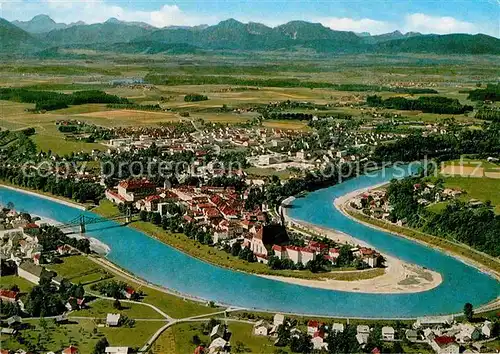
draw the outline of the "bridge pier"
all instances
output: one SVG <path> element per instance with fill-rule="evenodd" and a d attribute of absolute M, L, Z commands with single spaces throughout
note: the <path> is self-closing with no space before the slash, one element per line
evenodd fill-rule
<path fill-rule="evenodd" d="M 80 219 L 80 233 L 83 234 L 86 232 L 85 221 L 84 216 L 81 216 Z"/>

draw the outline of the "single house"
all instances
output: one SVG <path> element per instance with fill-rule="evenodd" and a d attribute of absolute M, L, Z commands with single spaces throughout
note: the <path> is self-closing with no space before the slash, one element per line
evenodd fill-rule
<path fill-rule="evenodd" d="M 121 314 L 114 314 L 108 313 L 106 319 L 106 326 L 110 327 L 117 326 L 119 325 L 120 315 Z"/>
<path fill-rule="evenodd" d="M 317 350 L 321 350 L 323 349 L 327 350 L 329 344 L 324 341 L 325 336 L 325 332 L 320 330 L 315 333 L 314 334 L 311 340 L 311 342 L 313 345 L 313 349 Z"/>
<path fill-rule="evenodd" d="M 105 349 L 105 353 L 114 354 L 128 354 L 129 348 L 127 347 L 106 347 Z"/>
<path fill-rule="evenodd" d="M 358 325 L 357 327 L 357 331 L 356 338 L 359 344 L 363 346 L 364 345 L 368 342 L 368 338 L 370 333 L 370 329 L 369 326 L 365 325 Z"/>
<path fill-rule="evenodd" d="M 337 332 L 337 333 L 345 331 L 344 330 L 344 325 L 341 323 L 333 323 L 332 326 L 331 330 L 333 334 L 334 333 Z"/>
<path fill-rule="evenodd" d="M 2 289 L 0 291 L 0 299 L 3 301 L 7 302 L 14 303 L 17 301 L 19 293 L 15 291 Z"/>
<path fill-rule="evenodd" d="M 263 320 L 258 320 L 260 321 L 256 322 L 253 328 L 253 331 L 255 335 L 264 336 L 266 336 L 270 334 L 270 329 L 272 328 L 267 321 Z"/>
<path fill-rule="evenodd" d="M 210 338 L 212 341 L 217 338 L 224 338 L 226 331 L 226 329 L 224 325 L 222 325 L 218 324 L 212 328 L 212 330 L 210 334 Z"/>
<path fill-rule="evenodd" d="M 228 342 L 222 338 L 219 337 L 219 338 L 214 339 L 209 346 L 210 353 L 214 353 L 215 352 L 224 350 L 228 344 Z"/>
<path fill-rule="evenodd" d="M 314 320 L 309 320 L 307 324 L 307 334 L 312 336 L 317 332 L 318 332 L 323 325 L 324 324 Z"/>
<path fill-rule="evenodd" d="M 36 265 L 32 262 L 28 261 L 24 261 L 19 265 L 18 270 L 18 276 L 19 276 L 35 284 L 39 284 L 40 278 L 44 270 L 44 268 L 40 266 Z"/>
<path fill-rule="evenodd" d="M 62 351 L 62 354 L 79 354 L 78 348 L 75 347 L 71 345 L 72 346 L 70 346 Z"/>
<path fill-rule="evenodd" d="M 384 340 L 393 341 L 395 338 L 395 331 L 393 327 L 388 326 L 384 326 L 383 328 L 382 326 L 382 339 Z"/>
<path fill-rule="evenodd" d="M 283 314 L 275 314 L 273 319 L 273 323 L 276 327 L 277 326 L 284 324 L 284 322 L 285 318 Z"/>
<path fill-rule="evenodd" d="M 418 335 L 416 330 L 407 329 L 405 332 L 405 336 L 408 341 L 411 342 L 416 342 L 418 339 Z"/>
<path fill-rule="evenodd" d="M 488 321 L 485 321 L 482 327 L 481 326 L 481 331 L 484 336 L 488 338 L 491 337 L 493 326 L 492 322 Z"/>
<path fill-rule="evenodd" d="M 455 342 L 455 338 L 454 337 L 444 336 L 437 336 L 432 339 L 429 343 L 434 350 L 437 354 L 458 354 L 460 349 L 459 345 Z"/>

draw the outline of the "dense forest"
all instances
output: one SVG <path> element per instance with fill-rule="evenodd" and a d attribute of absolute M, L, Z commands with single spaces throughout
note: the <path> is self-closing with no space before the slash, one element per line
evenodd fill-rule
<path fill-rule="evenodd" d="M 428 97 L 420 97 L 417 99 L 407 99 L 403 97 L 390 97 L 384 100 L 381 96 L 374 95 L 372 96 L 368 96 L 366 101 L 369 106 L 374 107 L 380 107 L 389 109 L 408 110 L 418 110 L 425 113 L 448 114 L 462 114 L 473 110 L 473 107 L 468 105 L 462 105 L 458 100 L 440 96 Z"/>
<path fill-rule="evenodd" d="M 477 89 L 469 92 L 469 94 L 468 99 L 474 101 L 499 101 L 500 99 L 500 84 L 488 84 L 486 88 L 482 89 Z"/>
<path fill-rule="evenodd" d="M 29 90 L 21 88 L 0 88 L 0 99 L 26 103 L 35 103 L 35 111 L 46 111 L 66 108 L 71 105 L 80 105 L 90 103 L 104 103 L 125 104 L 130 102 L 126 99 L 114 95 L 110 95 L 102 91 L 97 90 L 79 91 L 67 94 L 49 91 L 45 91 Z"/>
<path fill-rule="evenodd" d="M 417 202 L 418 197 L 415 192 L 414 185 L 421 182 L 421 177 L 410 177 L 399 181 L 393 180 L 387 190 L 388 201 L 393 208 L 390 214 L 392 221 L 405 220 L 408 226 L 419 229 L 429 234 L 464 243 L 476 249 L 496 257 L 500 256 L 500 244 L 497 239 L 500 234 L 500 215 L 495 215 L 489 203 L 476 207 L 472 207 L 467 203 L 457 200 L 448 203 L 445 209 L 438 213 L 433 213 Z"/>

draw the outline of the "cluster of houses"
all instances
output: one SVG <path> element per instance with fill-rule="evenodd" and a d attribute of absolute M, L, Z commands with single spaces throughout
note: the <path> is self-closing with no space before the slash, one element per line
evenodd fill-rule
<path fill-rule="evenodd" d="M 409 328 L 396 329 L 391 326 L 382 326 L 380 340 L 389 342 L 405 340 L 411 343 L 420 343 L 427 344 L 438 354 L 456 354 L 460 352 L 469 353 L 480 353 L 482 344 L 478 341 L 492 338 L 493 323 L 487 320 L 476 324 L 455 322 L 453 316 L 435 316 L 431 317 L 421 317 Z M 303 332 L 307 333 L 315 350 L 328 350 L 328 344 L 326 340 L 329 334 L 344 331 L 346 326 L 342 323 L 333 323 L 329 325 L 315 320 L 309 320 L 305 331 L 295 327 L 290 330 L 291 337 L 297 337 Z M 290 325 L 283 314 L 275 314 L 272 322 L 260 320 L 253 325 L 253 334 L 257 336 L 268 336 L 272 338 L 278 338 L 278 327 L 285 324 Z M 368 343 L 369 336 L 373 334 L 373 327 L 361 324 L 356 326 L 356 340 L 362 348 Z"/>
<path fill-rule="evenodd" d="M 374 190 L 369 190 L 350 200 L 349 204 L 353 209 L 361 210 L 374 218 L 388 220 L 392 208 L 388 201 L 385 189 L 372 189 Z M 449 188 L 440 188 L 433 184 L 429 183 L 417 183 L 413 186 L 415 195 L 419 204 L 426 206 L 431 204 L 453 199 L 458 197 L 463 194 L 463 191 L 459 189 Z M 470 205 L 474 206 L 476 202 L 472 200 Z M 398 221 L 398 224 L 402 225 L 403 221 Z"/>
<path fill-rule="evenodd" d="M 430 183 L 417 183 L 413 185 L 414 189 L 414 193 L 418 198 L 417 202 L 422 205 L 426 206 L 434 202 L 440 202 L 456 198 L 463 194 L 463 191 L 459 189 L 447 188 L 439 188 L 435 185 Z"/>
<path fill-rule="evenodd" d="M 60 246 L 52 253 L 43 252 L 42 247 L 39 242 L 39 237 L 41 232 L 41 228 L 45 223 L 37 217 L 32 217 L 27 214 L 18 212 L 12 208 L 10 209 L 3 209 L 2 213 L 3 217 L 0 218 L 0 258 L 4 261 L 11 261 L 17 268 L 17 274 L 22 277 L 33 283 L 38 283 L 41 275 L 45 269 L 40 265 L 43 257 L 45 262 L 50 263 L 51 258 L 58 256 L 65 256 L 81 253 L 72 246 L 65 244 Z M 54 277 L 53 281 L 59 283 L 61 279 Z"/>
<path fill-rule="evenodd" d="M 204 186 L 200 187 L 184 186 L 173 188 L 157 188 L 155 184 L 145 179 L 122 180 L 115 189 L 108 189 L 105 193 L 106 197 L 115 204 L 132 204 L 139 210 L 158 213 L 162 216 L 172 217 L 168 210 L 168 206 L 173 203 L 180 208 L 184 222 L 193 223 L 212 233 L 214 244 L 233 246 L 237 242 L 252 251 L 259 262 L 267 264 L 270 256 L 275 256 L 282 260 L 291 260 L 295 265 L 300 263 L 304 265 L 318 257 L 322 257 L 335 264 L 339 254 L 339 248 L 331 248 L 327 245 L 316 241 L 308 241 L 307 245 L 302 247 L 290 245 L 286 230 L 280 225 L 273 225 L 268 223 L 268 208 L 265 204 L 250 211 L 244 209 L 249 190 L 240 195 L 231 187 L 216 187 Z M 380 253 L 365 247 L 353 247 L 351 251 L 355 257 L 359 258 L 371 267 L 378 267 L 380 258 Z"/>
<path fill-rule="evenodd" d="M 480 353 L 482 346 L 481 340 L 487 340 L 493 337 L 493 323 L 488 320 L 481 323 L 459 323 L 455 322 L 453 316 L 431 316 L 419 318 L 413 325 L 413 329 L 406 331 L 414 334 L 417 339 L 429 344 L 437 354 L 457 354 L 462 352 L 462 348 L 466 347 L 464 353 Z"/>

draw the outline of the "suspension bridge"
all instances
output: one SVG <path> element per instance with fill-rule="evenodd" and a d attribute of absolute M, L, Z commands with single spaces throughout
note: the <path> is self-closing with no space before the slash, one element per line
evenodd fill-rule
<path fill-rule="evenodd" d="M 61 225 L 56 225 L 60 229 L 73 229 L 79 227 L 81 235 L 86 232 L 86 226 L 89 225 L 103 223 L 111 221 L 115 221 L 124 220 L 125 225 L 130 222 L 132 217 L 131 209 L 128 209 L 125 215 L 121 215 L 123 214 L 107 217 L 90 217 L 82 214 L 75 218 Z"/>

